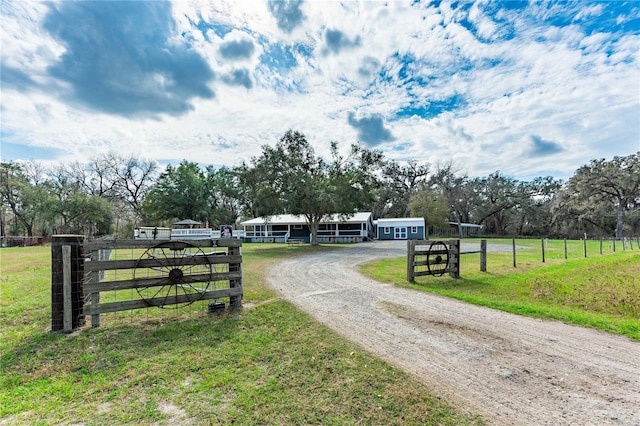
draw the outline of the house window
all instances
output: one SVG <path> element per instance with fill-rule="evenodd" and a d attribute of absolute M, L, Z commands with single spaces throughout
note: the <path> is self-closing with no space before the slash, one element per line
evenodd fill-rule
<path fill-rule="evenodd" d="M 412 227 L 411 230 L 412 233 L 415 234 L 418 232 L 418 228 L 416 227 Z"/>
<path fill-rule="evenodd" d="M 391 233 L 390 232 L 390 228 L 389 227 L 385 227 L 384 229 L 384 233 L 387 234 Z"/>
<path fill-rule="evenodd" d="M 302 225 L 293 225 L 293 229 L 302 229 Z"/>

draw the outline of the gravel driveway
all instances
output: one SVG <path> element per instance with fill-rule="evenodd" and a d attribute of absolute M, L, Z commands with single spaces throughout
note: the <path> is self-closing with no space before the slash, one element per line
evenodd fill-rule
<path fill-rule="evenodd" d="M 377 242 L 354 245 L 346 249 L 305 255 L 279 264 L 268 272 L 269 281 L 281 296 L 370 352 L 412 374 L 443 398 L 472 412 L 482 414 L 490 424 L 529 425 L 603 425 L 607 424 L 640 426 L 640 344 L 623 337 L 552 321 L 533 319 L 477 306 L 435 295 L 395 287 L 365 278 L 357 272 L 358 265 L 378 258 L 406 256 L 406 242 Z M 489 250 L 499 250 L 504 248 L 489 245 Z M 462 252 L 471 248 L 463 245 Z"/>

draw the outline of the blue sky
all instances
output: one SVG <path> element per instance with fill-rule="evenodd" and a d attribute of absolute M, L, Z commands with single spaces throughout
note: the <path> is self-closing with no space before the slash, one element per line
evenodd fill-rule
<path fill-rule="evenodd" d="M 403 1 L 173 1 L 79 1 L 39 2 L 0 0 L 1 62 L 0 132 L 2 161 L 36 160 L 46 163 L 85 161 L 111 151 L 176 164 L 184 159 L 204 165 L 233 166 L 260 154 L 262 145 L 275 143 L 288 129 L 302 130 L 320 155 L 328 155 L 331 141 L 338 141 L 345 150 L 355 141 L 384 152 L 388 158 L 403 161 L 414 159 L 436 165 L 451 161 L 471 176 L 484 176 L 497 170 L 522 181 L 549 175 L 564 179 L 592 159 L 640 152 L 640 6 L 639 2 Z"/>

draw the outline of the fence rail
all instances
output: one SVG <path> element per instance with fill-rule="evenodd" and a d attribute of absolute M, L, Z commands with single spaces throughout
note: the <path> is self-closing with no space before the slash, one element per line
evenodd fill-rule
<path fill-rule="evenodd" d="M 442 242 L 445 248 L 440 247 L 436 249 L 431 245 L 437 240 L 407 240 L 407 280 L 410 282 L 415 282 L 415 277 L 434 275 L 431 267 L 435 266 L 441 274 L 448 273 L 452 278 L 460 278 L 460 255 L 469 254 L 480 253 L 480 270 L 485 273 L 487 269 L 487 240 L 480 240 L 480 250 L 461 252 L 460 240 L 455 239 Z M 445 270 L 441 269 L 442 259 L 443 255 L 449 259 Z"/>
<path fill-rule="evenodd" d="M 229 309 L 239 309 L 243 298 L 241 240 L 235 239 L 179 240 L 164 241 L 142 240 L 106 240 L 84 241 L 76 237 L 70 241 L 81 248 L 75 251 L 73 260 L 57 261 L 61 257 L 54 252 L 68 253 L 69 238 L 62 238 L 52 246 L 52 264 L 64 263 L 63 268 L 52 276 L 52 329 L 68 331 L 84 324 L 85 315 L 90 315 L 92 326 L 100 326 L 100 314 L 153 307 L 178 307 L 196 302 L 229 298 Z M 69 281 L 65 276 L 69 263 L 75 267 L 73 291 L 69 291 Z M 72 315 L 74 322 L 70 327 L 68 319 L 68 297 L 74 298 Z M 121 290 L 128 290 L 122 295 Z"/>

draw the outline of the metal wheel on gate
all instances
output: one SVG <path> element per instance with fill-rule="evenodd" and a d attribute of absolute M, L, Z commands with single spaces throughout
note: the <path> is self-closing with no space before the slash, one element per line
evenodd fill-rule
<path fill-rule="evenodd" d="M 139 281 L 140 285 L 136 288 L 138 293 L 148 306 L 157 306 L 161 308 L 177 309 L 191 304 L 202 298 L 207 291 L 215 289 L 214 276 L 215 271 L 214 266 L 207 260 L 207 256 L 200 247 L 184 241 L 164 241 L 146 250 L 137 261 L 134 271 L 134 280 Z"/>
<path fill-rule="evenodd" d="M 442 241 L 436 241 L 430 244 L 427 254 L 427 267 L 430 275 L 441 276 L 447 271 L 449 264 L 449 250 L 446 244 Z"/>

